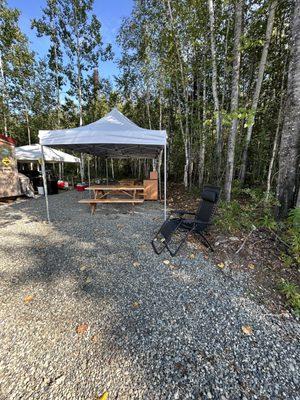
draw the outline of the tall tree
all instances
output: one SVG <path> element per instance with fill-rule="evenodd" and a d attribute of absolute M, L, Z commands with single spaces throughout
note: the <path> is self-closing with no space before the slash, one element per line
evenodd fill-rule
<path fill-rule="evenodd" d="M 219 99 L 218 82 L 217 60 L 215 37 L 215 20 L 214 7 L 213 0 L 208 0 L 209 17 L 210 27 L 210 38 L 211 48 L 212 70 L 212 90 L 214 103 L 214 107 L 216 122 L 216 174 L 217 180 L 219 180 L 220 170 L 221 165 L 222 147 L 222 117 L 220 107 Z"/>
<path fill-rule="evenodd" d="M 68 60 L 66 68 L 66 72 L 70 82 L 70 88 L 69 93 L 77 98 L 80 127 L 83 123 L 83 90 L 85 75 L 87 72 L 91 72 L 98 67 L 100 59 L 104 60 L 111 56 L 111 49 L 110 45 L 103 49 L 101 32 L 101 26 L 100 22 L 94 14 L 92 14 L 94 0 L 58 0 L 60 8 L 60 36 L 64 46 Z"/>
<path fill-rule="evenodd" d="M 237 114 L 238 110 L 240 66 L 241 56 L 240 43 L 241 39 L 242 25 L 242 18 L 243 0 L 237 0 L 235 7 L 235 22 L 234 37 L 233 62 L 232 81 L 231 104 L 231 113 L 232 121 L 231 130 L 228 138 L 227 159 L 226 171 L 225 184 L 225 197 L 228 202 L 231 198 L 231 191 L 234 168 L 235 145 L 238 126 L 238 118 Z"/>
<path fill-rule="evenodd" d="M 296 205 L 298 195 L 300 175 L 299 177 L 300 143 L 300 0 L 296 0 L 295 3 L 291 45 L 291 57 L 288 76 L 287 98 L 284 113 L 284 118 L 279 155 L 279 168 L 277 190 L 277 196 L 280 204 L 277 210 L 277 214 L 279 218 L 287 216 L 289 209 Z"/>
<path fill-rule="evenodd" d="M 248 155 L 248 151 L 251 140 L 258 104 L 266 65 L 269 47 L 273 30 L 273 26 L 277 4 L 277 0 L 272 0 L 269 9 L 265 38 L 258 70 L 256 83 L 255 87 L 252 101 L 250 121 L 249 125 L 247 129 L 246 139 L 243 152 L 239 178 L 242 184 L 245 180 L 247 164 Z"/>
<path fill-rule="evenodd" d="M 63 83 L 63 60 L 61 46 L 61 42 L 59 36 L 59 22 L 61 18 L 60 11 L 58 4 L 58 0 L 47 0 L 47 6 L 43 10 L 43 16 L 39 19 L 33 19 L 32 24 L 32 28 L 36 28 L 38 37 L 47 36 L 50 40 L 50 45 L 48 53 L 48 61 L 50 69 L 52 72 L 53 78 L 55 82 L 56 92 L 56 100 L 57 122 L 57 127 L 60 127 L 61 117 L 61 90 Z"/>
<path fill-rule="evenodd" d="M 0 0 L 0 88 L 1 86 L 0 97 L 1 110 L 3 121 L 3 128 L 5 135 L 8 135 L 9 129 L 9 117 L 11 112 L 15 110 L 13 104 L 15 100 L 19 95 L 21 91 L 25 89 L 22 83 L 24 75 L 24 71 L 31 73 L 28 67 L 32 63 L 33 57 L 33 53 L 29 51 L 28 41 L 24 34 L 21 31 L 18 24 L 20 12 L 16 9 L 8 8 L 5 0 Z"/>

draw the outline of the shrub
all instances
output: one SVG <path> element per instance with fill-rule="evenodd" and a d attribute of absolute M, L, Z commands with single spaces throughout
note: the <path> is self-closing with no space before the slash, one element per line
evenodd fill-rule
<path fill-rule="evenodd" d="M 297 316 L 300 316 L 300 288 L 296 285 L 290 282 L 283 280 L 279 283 L 279 288 L 281 292 L 285 295 L 287 302 L 292 308 L 294 312 Z"/>

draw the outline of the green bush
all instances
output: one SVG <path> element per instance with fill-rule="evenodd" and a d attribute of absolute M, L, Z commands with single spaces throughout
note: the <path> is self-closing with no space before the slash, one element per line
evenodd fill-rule
<path fill-rule="evenodd" d="M 295 264 L 300 265 L 300 208 L 294 208 L 289 214 L 287 221 L 287 228 L 286 232 L 285 239 L 290 246 L 288 255 L 284 255 L 283 258 L 285 264 L 289 266 Z"/>
<path fill-rule="evenodd" d="M 298 286 L 290 282 L 283 280 L 279 283 L 279 288 L 281 292 L 285 295 L 287 302 L 292 308 L 294 312 L 297 316 L 300 316 L 300 290 Z"/>
<path fill-rule="evenodd" d="M 249 231 L 254 227 L 263 227 L 275 230 L 278 226 L 275 220 L 273 211 L 276 204 L 276 199 L 272 196 L 270 196 L 268 202 L 265 201 L 265 194 L 260 188 L 250 189 L 248 188 L 242 189 L 235 183 L 233 190 L 233 200 L 229 203 L 222 201 L 220 202 L 218 216 L 216 223 L 220 228 L 226 232 L 232 233 L 240 231 Z"/>

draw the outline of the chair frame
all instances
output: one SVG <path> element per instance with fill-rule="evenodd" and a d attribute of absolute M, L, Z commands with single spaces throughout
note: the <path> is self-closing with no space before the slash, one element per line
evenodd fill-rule
<path fill-rule="evenodd" d="M 205 235 L 203 234 L 212 223 L 212 219 L 215 213 L 216 207 L 218 199 L 214 205 L 214 208 L 209 222 L 198 220 L 200 219 L 185 219 L 184 216 L 187 215 L 192 215 L 197 217 L 197 212 L 193 212 L 181 210 L 177 210 L 171 211 L 168 217 L 159 229 L 151 242 L 151 244 L 156 254 L 159 255 L 166 249 L 168 250 L 172 257 L 176 255 L 180 249 L 187 239 L 190 234 L 195 233 L 201 237 L 203 244 L 213 252 L 214 248 L 213 247 Z M 161 249 L 158 249 L 154 243 L 158 241 L 158 236 L 164 228 L 172 219 L 173 215 L 179 215 L 179 220 L 178 224 L 172 232 L 171 236 L 182 227 L 185 223 L 191 224 L 191 228 L 183 228 L 187 232 L 181 240 L 175 251 L 170 248 L 168 241 L 164 240 L 163 243 L 164 244 Z M 198 224 L 205 224 L 205 227 L 202 232 L 196 230 Z M 205 188 L 210 189 L 210 186 L 206 186 Z"/>

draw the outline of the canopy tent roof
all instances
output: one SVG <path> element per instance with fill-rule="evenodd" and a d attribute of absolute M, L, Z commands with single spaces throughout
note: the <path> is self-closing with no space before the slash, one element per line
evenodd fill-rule
<path fill-rule="evenodd" d="M 143 129 L 131 121 L 115 108 L 111 112 L 99 120 L 87 125 L 71 129 L 57 130 L 40 130 L 39 133 L 40 144 L 55 147 L 67 148 L 84 153 L 92 154 L 105 157 L 120 158 L 132 157 L 151 158 L 156 158 L 166 144 L 167 136 L 165 130 L 155 130 Z"/>
<path fill-rule="evenodd" d="M 42 153 L 40 144 L 36 144 L 32 145 L 28 145 L 15 148 L 16 157 L 18 161 L 27 162 L 37 161 L 42 159 Z M 54 149 L 45 146 L 43 150 L 44 150 L 44 157 L 46 162 L 57 162 L 76 163 L 80 163 L 80 159 L 64 152 Z"/>

